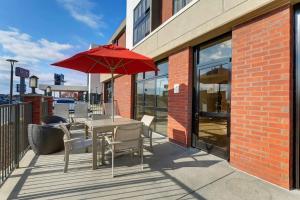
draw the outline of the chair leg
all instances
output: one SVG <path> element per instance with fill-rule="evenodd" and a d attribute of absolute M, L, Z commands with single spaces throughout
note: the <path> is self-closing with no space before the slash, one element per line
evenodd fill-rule
<path fill-rule="evenodd" d="M 150 149 L 152 150 L 153 149 L 152 146 L 152 130 L 150 130 Z"/>
<path fill-rule="evenodd" d="M 67 173 L 68 169 L 69 157 L 69 151 L 67 148 L 65 151 L 64 162 L 65 160 L 64 173 Z"/>
<path fill-rule="evenodd" d="M 114 148 L 112 148 L 112 178 L 114 178 Z"/>
<path fill-rule="evenodd" d="M 143 172 L 143 143 L 140 149 L 141 149 L 140 153 L 141 155 L 141 169 Z"/>

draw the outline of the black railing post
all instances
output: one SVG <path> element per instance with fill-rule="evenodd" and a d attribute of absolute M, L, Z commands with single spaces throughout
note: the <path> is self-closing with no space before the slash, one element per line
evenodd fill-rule
<path fill-rule="evenodd" d="M 15 107 L 15 164 L 16 168 L 19 168 L 19 137 L 20 133 L 19 135 L 20 129 L 19 130 L 20 126 L 20 104 L 16 104 Z"/>

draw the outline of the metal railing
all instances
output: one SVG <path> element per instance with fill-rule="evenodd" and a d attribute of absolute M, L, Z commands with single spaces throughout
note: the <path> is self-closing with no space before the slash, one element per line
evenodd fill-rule
<path fill-rule="evenodd" d="M 20 159 L 23 157 L 29 148 L 27 126 L 28 128 L 28 124 L 32 123 L 32 103 L 19 103 L 21 104 L 0 105 L 0 186 L 4 182 L 11 172 L 16 168 L 18 168 Z"/>
<path fill-rule="evenodd" d="M 103 104 L 90 104 L 90 112 L 93 114 L 103 114 Z"/>

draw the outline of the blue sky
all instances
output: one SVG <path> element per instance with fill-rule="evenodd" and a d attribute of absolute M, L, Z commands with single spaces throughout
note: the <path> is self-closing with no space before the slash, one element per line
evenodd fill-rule
<path fill-rule="evenodd" d="M 15 65 L 21 67 L 31 70 L 31 75 L 33 74 L 39 77 L 39 83 L 53 84 L 53 73 L 61 73 L 65 74 L 66 85 L 82 85 L 86 84 L 86 75 L 82 73 L 78 72 L 50 66 L 50 63 L 63 59 L 76 53 L 87 49 L 91 43 L 102 44 L 106 44 L 110 37 L 125 17 L 126 7 L 126 0 L 25 0 L 0 0 L 0 93 L 8 93 L 9 89 L 10 71 L 10 65 L 5 61 L 8 57 L 21 61 Z M 19 81 L 18 77 L 14 77 L 14 85 Z"/>

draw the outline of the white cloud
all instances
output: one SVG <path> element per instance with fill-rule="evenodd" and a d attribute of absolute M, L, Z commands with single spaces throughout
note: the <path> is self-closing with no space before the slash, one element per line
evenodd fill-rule
<path fill-rule="evenodd" d="M 4 51 L 8 53 L 13 55 L 16 59 L 25 62 L 25 63 L 30 62 L 37 62 L 41 60 L 52 61 L 61 59 L 65 57 L 63 52 L 72 48 L 72 45 L 68 44 L 63 44 L 55 42 L 51 42 L 45 39 L 41 39 L 36 41 L 33 40 L 31 36 L 25 33 L 20 32 L 17 28 L 10 28 L 7 30 L 0 30 L 0 45 Z"/>
<path fill-rule="evenodd" d="M 99 37 L 103 38 L 105 36 L 104 33 L 100 32 L 98 34 Z"/>
<path fill-rule="evenodd" d="M 93 15 L 92 10 L 95 6 L 91 1 L 87 0 L 57 0 L 70 14 L 74 19 L 80 22 L 85 24 L 90 27 L 95 29 L 105 25 L 105 23 L 103 21 L 103 16 L 94 14 Z"/>
<path fill-rule="evenodd" d="M 31 75 L 33 74 L 39 76 L 39 83 L 44 83 L 53 84 L 53 79 L 54 73 L 63 73 L 66 75 L 66 79 L 70 78 L 69 84 L 80 85 L 86 85 L 86 81 L 82 73 L 75 73 L 71 71 L 64 69 L 60 69 L 49 66 L 49 63 L 65 58 L 67 56 L 66 52 L 71 50 L 75 47 L 71 46 L 73 45 L 60 43 L 42 38 L 43 39 L 34 40 L 28 33 L 23 33 L 19 30 L 11 27 L 6 30 L 0 30 L 0 93 L 9 93 L 10 69 L 10 63 L 5 60 L 8 58 L 17 59 L 19 62 L 15 64 L 15 67 L 22 67 L 30 70 Z M 15 92 L 15 84 L 19 82 L 19 78 L 14 76 L 14 94 Z M 27 84 L 28 86 L 28 79 Z"/>

